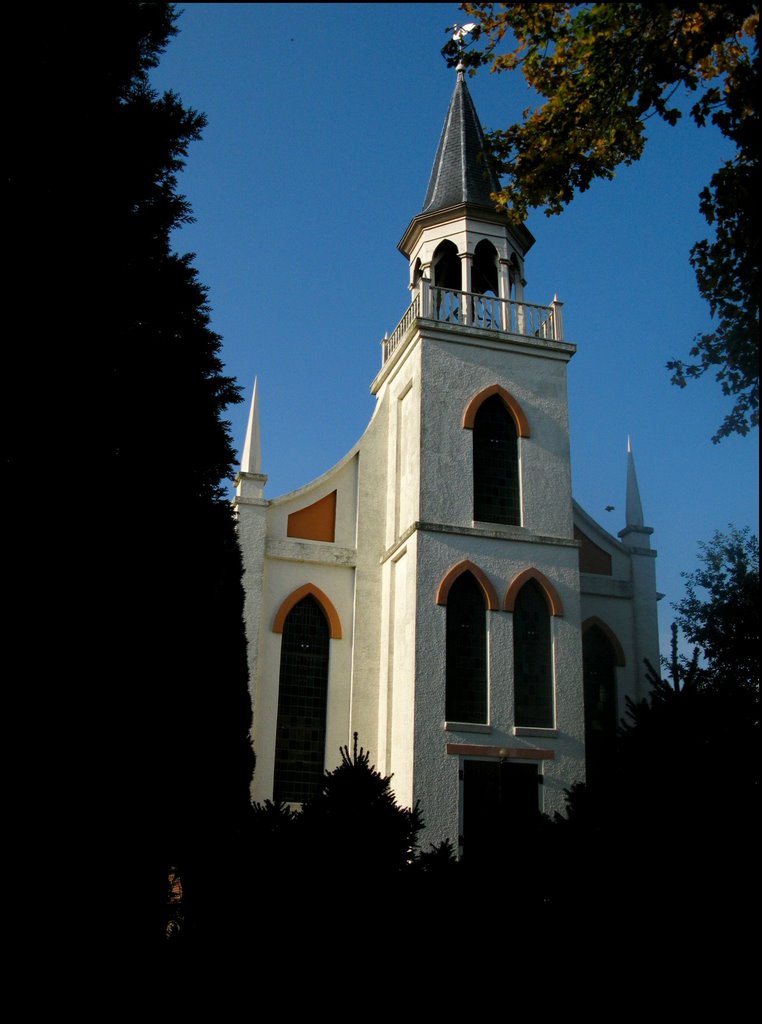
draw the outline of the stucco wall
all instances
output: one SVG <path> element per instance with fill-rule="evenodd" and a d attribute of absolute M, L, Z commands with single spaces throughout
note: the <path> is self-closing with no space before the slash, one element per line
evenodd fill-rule
<path fill-rule="evenodd" d="M 571 492 L 566 377 L 568 355 L 542 349 L 539 358 L 536 350 L 464 342 L 459 339 L 450 342 L 434 336 L 425 338 L 423 350 L 421 504 L 420 519 L 469 526 L 473 524 L 472 431 L 463 427 L 463 413 L 476 394 L 493 384 L 501 385 L 517 400 L 529 420 L 531 436 L 519 440 L 522 509 L 522 525 L 537 533 L 570 538 L 572 534 Z"/>

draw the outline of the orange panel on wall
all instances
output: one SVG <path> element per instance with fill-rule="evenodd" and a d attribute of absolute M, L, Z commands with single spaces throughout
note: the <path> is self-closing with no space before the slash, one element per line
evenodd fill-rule
<path fill-rule="evenodd" d="M 336 497 L 338 492 L 334 491 L 305 508 L 289 514 L 287 524 L 287 536 L 293 538 L 307 539 L 320 541 L 335 542 Z"/>
<path fill-rule="evenodd" d="M 576 526 L 574 532 L 574 538 L 582 543 L 579 553 L 580 571 L 588 573 L 612 576 L 612 563 L 611 556 L 600 548 L 579 530 Z"/>

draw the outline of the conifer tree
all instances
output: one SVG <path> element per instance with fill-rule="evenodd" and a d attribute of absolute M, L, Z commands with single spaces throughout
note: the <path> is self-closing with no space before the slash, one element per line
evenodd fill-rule
<path fill-rule="evenodd" d="M 12 6 L 5 26 L 20 61 L 7 65 L 8 127 L 4 161 L 9 337 L 3 377 L 3 472 L 9 521 L 6 583 L 10 605 L 12 685 L 31 721 L 45 729 L 45 741 L 22 742 L 23 756 L 49 759 L 34 766 L 46 798 L 45 837 L 37 845 L 45 862 L 47 906 L 64 895 L 75 910 L 98 889 L 97 909 L 110 934 L 134 932 L 137 942 L 163 935 L 168 869 L 176 866 L 189 904 L 210 917 L 239 818 L 246 813 L 252 763 L 240 559 L 224 486 L 235 458 L 223 410 L 241 396 L 220 362 L 220 339 L 211 328 L 207 295 L 189 256 L 173 251 L 172 232 L 192 215 L 176 184 L 191 142 L 200 137 L 205 119 L 171 93 L 157 95 L 148 77 L 177 28 L 173 4 L 116 2 L 105 5 Z"/>
<path fill-rule="evenodd" d="M 382 776 L 370 762 L 370 754 L 357 744 L 358 738 L 355 732 L 351 754 L 347 745 L 341 749 L 341 763 L 332 772 L 326 772 L 321 789 L 302 809 L 300 824 L 315 865 L 320 873 L 329 873 L 335 877 L 363 882 L 381 883 L 399 874 L 412 862 L 417 846 L 417 838 L 423 824 L 418 806 L 411 809 L 399 806 L 391 786 L 392 776 Z"/>

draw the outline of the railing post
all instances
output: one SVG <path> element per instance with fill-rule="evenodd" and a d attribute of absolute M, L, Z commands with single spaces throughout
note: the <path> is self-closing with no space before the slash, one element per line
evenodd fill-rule
<path fill-rule="evenodd" d="M 562 303 L 558 299 L 555 293 L 551 306 L 553 313 L 553 322 L 554 340 L 562 341 L 564 337 Z"/>

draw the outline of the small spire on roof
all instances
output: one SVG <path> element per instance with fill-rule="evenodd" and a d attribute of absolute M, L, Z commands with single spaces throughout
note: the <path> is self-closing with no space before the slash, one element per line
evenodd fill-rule
<path fill-rule="evenodd" d="M 241 473 L 261 474 L 261 451 L 258 400 L 258 380 L 255 376 L 246 434 L 241 462 Z"/>
<path fill-rule="evenodd" d="M 644 527 L 643 511 L 638 486 L 634 462 L 631 438 L 628 434 L 627 449 L 628 454 L 626 500 L 626 527 Z"/>

